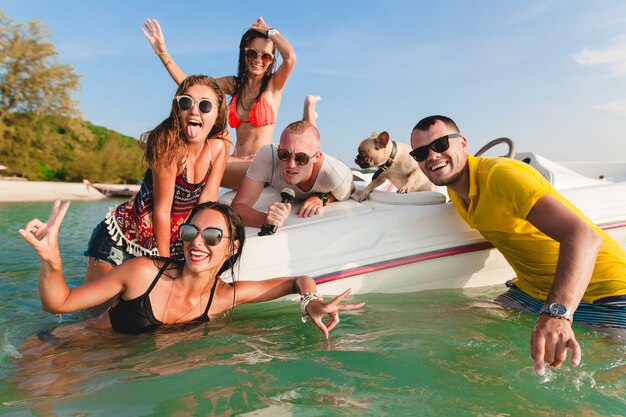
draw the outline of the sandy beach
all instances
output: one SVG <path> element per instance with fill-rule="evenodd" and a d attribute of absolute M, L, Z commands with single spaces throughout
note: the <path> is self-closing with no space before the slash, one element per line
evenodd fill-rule
<path fill-rule="evenodd" d="M 82 183 L 34 181 L 9 180 L 2 179 L 0 182 L 0 203 L 17 202 L 52 201 L 57 198 L 64 200 L 97 200 L 106 198 L 107 197 L 88 184 Z"/>

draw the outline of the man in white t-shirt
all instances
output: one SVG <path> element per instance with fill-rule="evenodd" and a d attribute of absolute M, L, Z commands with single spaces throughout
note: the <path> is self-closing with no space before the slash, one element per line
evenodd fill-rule
<path fill-rule="evenodd" d="M 325 204 L 348 199 L 353 191 L 352 171 L 342 162 L 320 151 L 320 135 L 318 129 L 312 124 L 304 120 L 291 123 L 282 132 L 279 145 L 269 144 L 260 149 L 250 167 L 232 203 L 232 207 L 238 212 L 247 226 L 260 227 L 265 224 L 281 226 L 291 210 L 291 203 L 274 202 L 269 208 L 267 213 L 253 209 L 266 183 L 279 191 L 286 187 L 294 190 L 296 199 L 303 201 L 297 212 L 298 217 L 308 217 L 321 213 Z"/>

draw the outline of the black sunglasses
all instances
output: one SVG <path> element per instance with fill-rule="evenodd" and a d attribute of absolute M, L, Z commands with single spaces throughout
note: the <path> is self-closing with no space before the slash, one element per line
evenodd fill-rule
<path fill-rule="evenodd" d="M 428 145 L 418 147 L 409 152 L 410 156 L 418 162 L 422 162 L 427 158 L 429 154 L 431 149 L 435 152 L 440 153 L 444 152 L 449 149 L 449 138 L 456 138 L 462 135 L 454 133 L 439 138 L 434 140 Z"/>
<path fill-rule="evenodd" d="M 273 59 L 273 55 L 267 52 L 264 52 L 258 51 L 252 48 L 246 48 L 245 50 L 245 54 L 247 58 L 254 60 L 255 59 L 260 55 L 262 62 L 267 63 L 271 62 Z"/>
<path fill-rule="evenodd" d="M 296 163 L 303 166 L 308 164 L 311 158 L 316 155 L 311 156 L 305 153 L 300 152 L 293 154 L 287 149 L 278 147 L 277 150 L 277 156 L 280 160 L 285 162 L 290 160 L 293 157 Z"/>
<path fill-rule="evenodd" d="M 215 246 L 219 244 L 223 238 L 229 238 L 224 236 L 222 229 L 213 227 L 209 227 L 201 231 L 193 224 L 184 224 L 180 226 L 179 235 L 182 241 L 187 242 L 192 242 L 197 236 L 200 233 L 205 243 L 209 246 Z"/>
<path fill-rule="evenodd" d="M 194 99 L 187 95 L 176 96 L 176 99 L 179 109 L 183 111 L 186 111 L 191 109 L 195 103 Z M 213 107 L 213 103 L 207 99 L 200 99 L 198 102 L 198 108 L 200 112 L 205 113 L 210 113 Z"/>

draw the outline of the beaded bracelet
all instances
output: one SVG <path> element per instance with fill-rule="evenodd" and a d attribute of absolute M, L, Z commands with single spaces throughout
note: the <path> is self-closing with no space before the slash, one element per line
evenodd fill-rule
<path fill-rule="evenodd" d="M 303 294 L 301 297 L 300 307 L 302 314 L 301 319 L 303 323 L 306 323 L 307 319 L 307 315 L 306 308 L 311 301 L 316 300 L 323 300 L 323 298 L 316 293 L 306 293 L 308 294 Z"/>

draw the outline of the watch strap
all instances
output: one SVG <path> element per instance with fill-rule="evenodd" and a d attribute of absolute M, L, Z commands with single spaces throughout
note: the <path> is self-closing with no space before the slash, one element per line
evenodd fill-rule
<path fill-rule="evenodd" d="M 571 322 L 573 321 L 573 313 L 571 313 L 567 307 L 562 304 L 558 303 L 553 303 L 549 304 L 545 303 L 540 310 L 540 314 L 547 314 L 554 318 L 561 319 L 565 319 Z M 559 312 L 559 310 L 564 311 L 563 313 Z"/>

